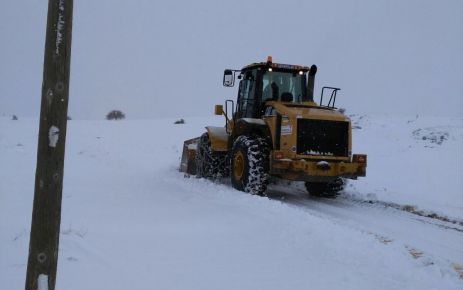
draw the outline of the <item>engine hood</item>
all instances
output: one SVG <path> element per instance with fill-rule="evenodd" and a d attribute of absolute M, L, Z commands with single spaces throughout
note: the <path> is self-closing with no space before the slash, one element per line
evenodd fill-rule
<path fill-rule="evenodd" d="M 290 103 L 272 102 L 268 102 L 267 105 L 271 105 L 279 114 L 284 115 L 291 119 L 297 119 L 301 118 L 308 119 L 314 119 L 336 121 L 342 121 L 349 122 L 350 120 L 348 117 L 336 110 L 329 108 L 319 107 L 314 103 L 296 104 Z"/>

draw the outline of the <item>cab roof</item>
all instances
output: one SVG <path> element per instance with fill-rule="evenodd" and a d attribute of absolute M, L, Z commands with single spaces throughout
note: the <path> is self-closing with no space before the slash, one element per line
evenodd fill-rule
<path fill-rule="evenodd" d="M 282 64 L 278 63 L 274 63 L 271 61 L 266 61 L 268 62 L 263 62 L 253 63 L 243 67 L 241 71 L 246 71 L 251 69 L 260 68 L 270 68 L 279 70 L 296 71 L 301 71 L 306 72 L 310 70 L 310 67 L 298 65 Z"/>

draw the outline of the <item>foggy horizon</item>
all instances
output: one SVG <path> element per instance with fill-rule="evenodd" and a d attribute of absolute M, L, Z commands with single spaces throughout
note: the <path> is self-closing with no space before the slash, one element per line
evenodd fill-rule
<path fill-rule="evenodd" d="M 263 4 L 240 1 L 227 4 L 206 0 L 192 3 L 180 1 L 156 3 L 147 0 L 133 1 L 74 1 L 74 10 L 69 115 L 76 119 L 102 119 L 112 109 L 121 109 L 129 119 L 163 117 L 213 116 L 213 104 L 223 104 L 226 99 L 236 99 L 237 88 L 222 88 L 223 70 L 227 68 L 239 69 L 250 63 L 263 61 L 271 54 L 274 62 L 318 66 L 315 88 L 316 101 L 323 85 L 341 87 L 336 106 L 346 108 L 348 113 L 453 116 L 462 116 L 463 96 L 463 2 L 455 1 L 327 1 L 321 2 L 290 1 L 284 2 L 268 1 Z M 33 0 L 0 3 L 0 35 L 2 39 L 0 78 L 0 115 L 16 115 L 24 117 L 39 117 L 47 2 Z"/>

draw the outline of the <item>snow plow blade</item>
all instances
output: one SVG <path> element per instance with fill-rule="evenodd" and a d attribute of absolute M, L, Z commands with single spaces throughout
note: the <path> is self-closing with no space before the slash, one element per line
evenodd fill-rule
<path fill-rule="evenodd" d="M 180 172 L 183 172 L 187 174 L 194 175 L 196 174 L 196 163 L 195 159 L 196 157 L 197 145 L 199 141 L 200 137 L 195 138 L 184 141 L 183 150 L 180 167 Z"/>

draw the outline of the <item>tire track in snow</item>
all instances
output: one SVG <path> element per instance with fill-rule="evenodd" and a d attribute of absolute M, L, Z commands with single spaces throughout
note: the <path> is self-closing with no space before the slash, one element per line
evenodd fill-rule
<path fill-rule="evenodd" d="M 463 269 L 461 265 L 463 261 L 463 249 L 461 245 L 463 241 L 463 227 L 460 223 L 447 219 L 436 218 L 436 215 L 418 214 L 398 206 L 391 206 L 387 203 L 361 200 L 342 195 L 335 199 L 314 197 L 309 196 L 305 190 L 293 187 L 275 185 L 269 188 L 268 198 L 323 217 L 373 236 L 380 242 L 386 245 L 397 243 L 415 260 L 419 261 L 424 266 L 437 266 L 446 273 L 452 273 L 463 280 Z"/>
<path fill-rule="evenodd" d="M 332 220 L 337 224 L 346 226 L 372 236 L 379 242 L 387 246 L 394 244 L 399 245 L 412 259 L 417 261 L 424 266 L 430 266 L 439 267 L 443 273 L 452 273 L 462 279 L 463 250 L 459 244 L 463 244 L 463 227 L 460 222 L 444 218 L 438 218 L 432 214 L 421 214 L 408 210 L 406 206 L 392 205 L 385 202 L 357 199 L 347 195 L 340 195 L 337 199 L 314 197 L 309 196 L 305 190 L 294 186 L 277 185 L 270 185 L 266 196 L 271 200 L 277 201 L 300 210 L 306 211 L 313 215 Z M 228 179 L 218 179 L 211 183 L 229 185 Z"/>

